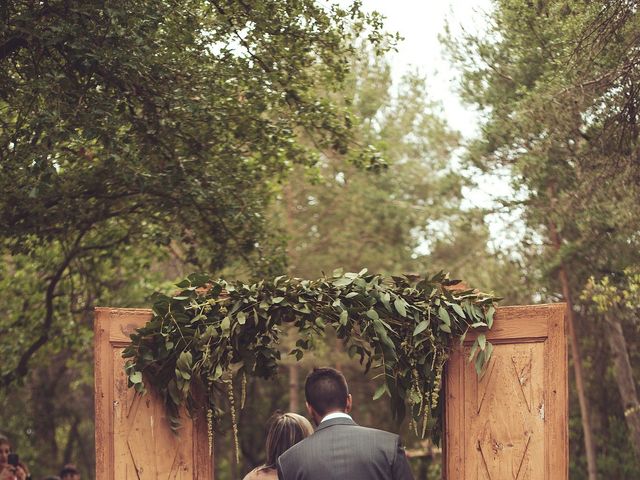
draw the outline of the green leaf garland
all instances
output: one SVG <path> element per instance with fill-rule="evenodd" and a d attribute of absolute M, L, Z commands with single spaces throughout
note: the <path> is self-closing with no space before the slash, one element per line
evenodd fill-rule
<path fill-rule="evenodd" d="M 375 400 L 387 394 L 395 420 L 401 421 L 408 410 L 417 433 L 437 439 L 441 423 L 441 406 L 438 401 L 442 378 L 442 370 L 454 339 L 460 339 L 473 330 L 485 331 L 492 325 L 497 297 L 468 289 L 454 288 L 458 283 L 442 271 L 432 277 L 396 276 L 388 278 L 365 271 L 357 273 L 334 272 L 333 276 L 310 281 L 284 276 L 251 284 L 213 279 L 203 274 L 193 274 L 176 285 L 181 289 L 174 297 L 155 293 L 152 319 L 131 336 L 132 343 L 124 350 L 129 386 L 143 393 L 147 381 L 163 396 L 173 424 L 177 426 L 179 408 L 185 404 L 193 412 L 198 404 L 192 383 L 197 382 L 206 387 L 209 417 L 212 411 L 223 413 L 223 405 L 216 404 L 214 390 L 221 390 L 230 375 L 258 377 L 268 379 L 276 375 L 281 357 L 280 338 L 286 325 L 298 330 L 299 339 L 290 354 L 298 360 L 313 347 L 314 338 L 323 336 L 325 328 L 333 328 L 352 357 L 357 357 L 367 372 L 371 368 L 379 369 L 382 380 L 376 391 Z M 489 360 L 492 349 L 484 334 L 480 334 L 472 346 L 470 358 L 480 375 Z"/>

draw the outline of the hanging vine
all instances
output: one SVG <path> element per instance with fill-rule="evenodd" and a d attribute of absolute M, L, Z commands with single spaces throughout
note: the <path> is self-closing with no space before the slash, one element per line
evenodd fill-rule
<path fill-rule="evenodd" d="M 460 283 L 442 272 L 427 278 L 408 276 L 386 278 L 364 270 L 358 273 L 334 272 L 333 276 L 312 280 L 303 280 L 282 276 L 252 284 L 215 280 L 205 275 L 194 274 L 176 285 L 182 290 L 174 296 L 155 294 L 152 319 L 132 336 L 132 343 L 124 352 L 129 385 L 139 392 L 145 392 L 145 380 L 164 398 L 173 426 L 179 425 L 179 408 L 184 405 L 192 412 L 198 406 L 191 389 L 195 381 L 207 386 L 207 415 L 211 447 L 215 420 L 225 409 L 213 390 L 225 391 L 229 399 L 229 413 L 235 417 L 232 375 L 241 376 L 242 388 L 240 407 L 244 402 L 246 375 L 268 379 L 276 376 L 281 356 L 279 342 L 284 326 L 289 325 L 299 331 L 296 346 L 289 354 L 300 360 L 327 328 L 333 328 L 351 356 L 358 358 L 365 371 L 379 369 L 381 381 L 374 395 L 374 400 L 387 395 L 395 420 L 403 420 L 408 407 L 414 428 L 419 435 L 437 437 L 440 428 L 442 408 L 439 400 L 444 365 L 454 340 L 462 342 L 469 331 L 479 331 L 471 347 L 470 358 L 480 375 L 491 355 L 492 347 L 482 332 L 492 326 L 496 297 L 475 291 L 451 288 Z"/>

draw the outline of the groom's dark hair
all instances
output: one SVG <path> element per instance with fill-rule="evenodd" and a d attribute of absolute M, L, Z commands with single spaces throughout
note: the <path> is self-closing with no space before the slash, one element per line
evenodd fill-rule
<path fill-rule="evenodd" d="M 323 416 L 332 410 L 339 410 L 343 411 L 346 409 L 348 393 L 348 388 L 346 380 L 343 374 L 335 369 L 326 367 L 324 368 L 314 368 L 307 377 L 305 383 L 305 396 L 307 401 L 319 415 Z"/>

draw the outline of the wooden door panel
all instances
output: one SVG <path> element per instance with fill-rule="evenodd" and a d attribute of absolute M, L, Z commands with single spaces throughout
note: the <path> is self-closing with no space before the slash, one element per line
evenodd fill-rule
<path fill-rule="evenodd" d="M 192 471 L 190 442 L 182 439 L 191 439 L 193 434 L 192 422 L 184 420 L 179 438 L 171 431 L 161 402 L 157 401 L 150 395 L 138 395 L 134 390 L 127 387 L 127 380 L 124 370 L 124 361 L 121 357 L 122 349 L 114 349 L 115 382 L 114 387 L 114 437 L 122 440 L 114 444 L 114 470 L 116 478 L 131 479 L 184 479 L 191 478 Z"/>
<path fill-rule="evenodd" d="M 543 386 L 542 382 L 532 382 L 531 378 L 538 378 L 543 367 L 544 347 L 542 343 L 519 345 L 497 345 L 485 375 L 479 380 L 474 368 L 466 368 L 465 373 L 465 384 L 471 385 L 467 411 L 472 411 L 468 427 L 479 435 L 467 437 L 466 452 L 477 452 L 470 459 L 469 470 L 477 472 L 479 478 L 496 479 L 520 479 L 543 480 L 544 476 L 533 474 L 531 470 L 531 458 L 542 458 L 544 451 Z"/>
<path fill-rule="evenodd" d="M 209 456 L 205 414 L 201 412 L 192 420 L 183 412 L 182 425 L 177 436 L 171 431 L 163 403 L 152 391 L 143 396 L 128 388 L 122 352 L 129 340 L 129 334 L 146 322 L 151 316 L 150 311 L 133 309 L 97 309 L 95 331 L 96 354 L 95 363 L 96 389 L 96 478 L 100 480 L 133 480 L 156 479 L 179 480 L 212 478 L 212 460 Z"/>
<path fill-rule="evenodd" d="M 450 480 L 560 480 L 568 478 L 567 465 L 567 372 L 564 327 L 564 304 L 500 308 L 496 314 L 494 329 L 486 336 L 495 344 L 493 354 L 483 376 L 479 378 L 472 365 L 468 363 L 469 347 L 475 338 L 470 337 L 464 346 L 455 350 L 448 364 L 446 381 L 445 462 L 446 478 Z"/>

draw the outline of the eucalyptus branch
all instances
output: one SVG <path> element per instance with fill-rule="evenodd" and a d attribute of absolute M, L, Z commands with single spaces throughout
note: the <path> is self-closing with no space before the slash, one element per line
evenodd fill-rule
<path fill-rule="evenodd" d="M 228 375 L 250 376 L 268 379 L 276 376 L 281 355 L 279 341 L 283 326 L 289 325 L 300 332 L 296 344 L 289 354 L 300 360 L 313 346 L 314 339 L 322 337 L 326 328 L 334 329 L 351 357 L 358 357 L 366 372 L 376 361 L 381 380 L 373 399 L 388 395 L 396 421 L 401 421 L 408 406 L 415 424 L 424 414 L 425 404 L 430 407 L 429 428 L 423 427 L 425 434 L 437 436 L 442 410 L 438 402 L 442 379 L 442 367 L 454 340 L 464 338 L 470 330 L 481 330 L 471 348 L 477 371 L 481 374 L 490 358 L 492 347 L 482 331 L 492 327 L 496 297 L 467 289 L 453 289 L 459 282 L 442 272 L 430 277 L 406 276 L 387 278 L 364 271 L 357 273 L 334 272 L 333 276 L 310 281 L 283 276 L 249 285 L 217 280 L 195 273 L 176 285 L 182 290 L 171 296 L 156 293 L 152 320 L 131 336 L 133 342 L 124 352 L 129 385 L 139 392 L 145 392 L 145 382 L 149 382 L 165 399 L 172 425 L 179 425 L 177 413 L 182 405 L 197 406 L 197 398 L 191 394 L 192 383 L 223 387 Z M 210 393 L 207 409 L 219 411 L 224 409 Z"/>

